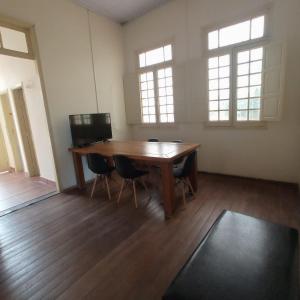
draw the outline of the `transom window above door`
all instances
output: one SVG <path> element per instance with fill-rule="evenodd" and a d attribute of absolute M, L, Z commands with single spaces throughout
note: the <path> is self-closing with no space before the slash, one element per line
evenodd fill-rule
<path fill-rule="evenodd" d="M 33 58 L 33 56 L 30 38 L 29 30 L 27 29 L 11 25 L 8 25 L 4 23 L 0 22 L 0 53 L 6 55 L 19 57 L 26 58 Z"/>

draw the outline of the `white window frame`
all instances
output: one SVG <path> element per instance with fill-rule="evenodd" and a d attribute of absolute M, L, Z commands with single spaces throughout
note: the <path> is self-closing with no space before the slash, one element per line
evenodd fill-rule
<path fill-rule="evenodd" d="M 205 125 L 209 127 L 235 127 L 239 128 L 250 127 L 265 127 L 266 123 L 262 118 L 263 102 L 261 105 L 261 121 L 237 121 L 237 115 L 236 117 L 237 107 L 236 91 L 237 89 L 237 53 L 240 51 L 247 50 L 253 48 L 264 47 L 271 39 L 270 25 L 271 13 L 271 7 L 268 6 L 256 12 L 255 13 L 220 24 L 212 26 L 206 28 L 204 40 L 205 40 L 203 52 L 206 60 L 205 68 L 206 82 L 206 105 L 207 109 Z M 221 56 L 229 53 L 231 62 L 230 63 L 231 70 L 230 77 L 230 92 L 229 117 L 229 121 L 209 121 L 209 83 L 208 74 L 209 70 L 208 65 L 208 59 L 211 57 Z M 213 31 L 217 30 L 249 20 L 262 16 L 265 16 L 264 35 L 263 37 L 234 44 L 209 50 L 208 45 L 209 45 L 208 34 Z M 262 78 L 262 95 L 263 93 L 263 87 L 264 83 Z M 264 65 L 264 58 L 263 63 Z"/>
<path fill-rule="evenodd" d="M 156 123 L 144 123 L 142 119 L 143 116 L 142 111 L 141 98 L 139 103 L 141 111 L 140 114 L 141 126 L 146 127 L 174 127 L 176 123 L 175 103 L 174 88 L 174 65 L 175 57 L 174 44 L 173 40 L 168 40 L 163 42 L 151 46 L 153 47 L 149 47 L 138 50 L 135 54 L 136 60 L 136 66 L 138 77 L 138 82 L 139 86 L 138 89 L 140 98 L 140 75 L 149 72 L 153 72 L 154 88 L 155 107 L 156 113 Z M 158 87 L 158 79 L 157 74 L 158 70 L 162 69 L 172 67 L 173 88 L 173 92 L 174 122 L 160 122 L 159 102 Z M 161 47 L 168 46 L 166 45 L 171 45 L 172 49 L 172 60 L 148 66 L 140 67 L 139 56 L 142 53 L 154 50 Z"/>

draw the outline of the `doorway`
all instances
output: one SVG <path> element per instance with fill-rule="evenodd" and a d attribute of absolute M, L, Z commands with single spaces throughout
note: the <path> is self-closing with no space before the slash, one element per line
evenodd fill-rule
<path fill-rule="evenodd" d="M 0 25 L 0 38 L 3 42 L 0 48 L 0 216 L 33 203 L 57 193 L 57 182 L 56 173 L 44 99 L 44 95 L 40 78 L 38 65 L 33 50 L 28 29 L 7 26 L 8 30 L 3 30 L 5 25 Z M 4 49 L 11 45 L 16 45 L 20 48 L 12 49 Z M 6 46 L 5 41 L 10 41 L 14 39 L 20 39 Z"/>

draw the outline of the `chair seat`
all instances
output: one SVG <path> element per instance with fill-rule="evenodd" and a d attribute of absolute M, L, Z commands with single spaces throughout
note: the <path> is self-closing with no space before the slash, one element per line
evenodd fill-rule
<path fill-rule="evenodd" d="M 173 169 L 173 174 L 175 178 L 181 178 L 183 173 L 183 166 L 177 165 L 178 166 L 174 166 Z"/>

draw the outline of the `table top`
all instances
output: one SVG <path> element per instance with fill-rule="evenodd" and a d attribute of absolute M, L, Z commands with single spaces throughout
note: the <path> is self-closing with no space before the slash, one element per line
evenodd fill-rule
<path fill-rule="evenodd" d="M 100 143 L 85 147 L 81 148 L 70 148 L 69 151 L 84 155 L 91 153 L 98 153 L 104 156 L 109 157 L 119 154 L 120 155 L 125 155 L 133 159 L 138 160 L 161 161 L 172 161 L 193 151 L 200 147 L 200 144 L 190 143 L 157 142 L 137 141 L 112 141 L 104 143 Z"/>

